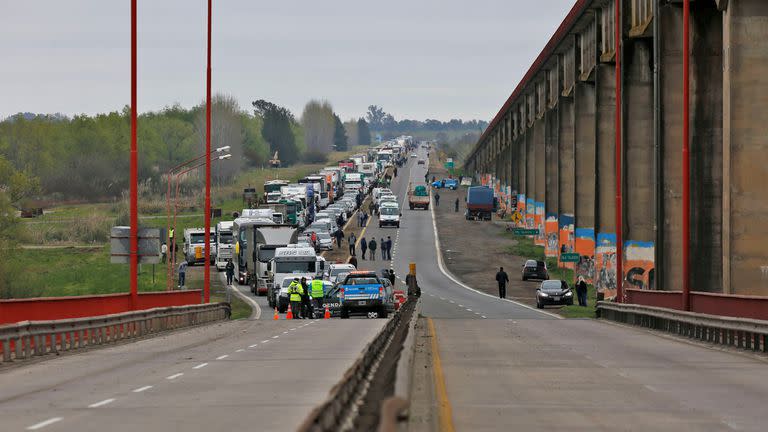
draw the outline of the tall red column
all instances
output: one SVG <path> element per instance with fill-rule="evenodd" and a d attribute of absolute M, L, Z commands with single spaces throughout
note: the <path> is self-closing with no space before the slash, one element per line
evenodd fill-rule
<path fill-rule="evenodd" d="M 137 156 L 137 0 L 131 0 L 131 121 L 130 164 L 130 264 L 130 290 L 133 310 L 138 307 L 138 283 L 137 279 L 138 265 L 138 231 L 137 198 L 138 180 L 137 169 L 138 165 Z"/>
<path fill-rule="evenodd" d="M 616 246 L 616 265 L 617 301 L 623 304 L 624 300 L 623 279 L 623 239 L 622 188 L 622 131 L 621 70 L 621 0 L 615 0 L 615 74 L 616 86 L 615 127 L 616 131 L 615 140 L 616 197 L 615 204 Z"/>
<path fill-rule="evenodd" d="M 210 234 L 211 212 L 210 194 L 211 192 L 211 39 L 212 17 L 212 0 L 208 0 L 207 41 L 207 60 L 206 93 L 206 157 L 205 174 L 206 178 L 205 195 L 205 253 L 204 276 L 204 302 L 209 304 L 210 300 Z"/>
<path fill-rule="evenodd" d="M 689 125 L 689 36 L 690 0 L 684 0 L 683 5 L 683 132 L 682 155 L 682 174 L 683 178 L 682 193 L 683 208 L 682 223 L 682 267 L 683 283 L 682 288 L 683 293 L 682 304 L 685 311 L 690 310 L 689 259 L 689 250 L 690 196 Z"/>

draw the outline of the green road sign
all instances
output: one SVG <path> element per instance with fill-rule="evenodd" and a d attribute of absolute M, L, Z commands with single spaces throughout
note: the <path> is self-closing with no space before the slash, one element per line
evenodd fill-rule
<path fill-rule="evenodd" d="M 579 262 L 580 258 L 580 254 L 578 253 L 562 253 L 560 256 L 560 261 L 563 262 Z"/>
<path fill-rule="evenodd" d="M 540 230 L 536 229 L 515 228 L 513 228 L 513 234 L 521 236 L 538 235 Z"/>
<path fill-rule="evenodd" d="M 454 162 L 452 161 L 445 163 L 445 168 L 449 169 L 453 169 L 454 167 Z"/>

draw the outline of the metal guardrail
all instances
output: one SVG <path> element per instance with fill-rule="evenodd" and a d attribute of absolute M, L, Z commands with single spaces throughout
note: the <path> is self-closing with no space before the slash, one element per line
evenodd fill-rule
<path fill-rule="evenodd" d="M 768 321 L 720 316 L 680 311 L 669 309 L 631 304 L 621 304 L 609 302 L 597 302 L 597 313 L 600 318 L 657 330 L 680 336 L 703 341 L 709 343 L 737 348 L 746 350 L 768 352 Z"/>
<path fill-rule="evenodd" d="M 366 394 L 373 376 L 377 371 L 382 355 L 389 345 L 395 333 L 400 326 L 409 326 L 417 300 L 411 296 L 392 317 L 384 327 L 366 347 L 356 361 L 346 372 L 341 380 L 331 390 L 326 401 L 313 410 L 298 429 L 299 432 L 330 432 L 351 430 L 358 414 L 358 406 Z"/>
<path fill-rule="evenodd" d="M 138 338 L 157 333 L 227 319 L 231 313 L 230 305 L 226 303 L 166 307 L 93 317 L 79 318 L 45 321 L 25 321 L 14 324 L 0 325 L 0 347 L 2 351 L 2 360 L 0 364 L 29 359 L 34 357 L 114 343 L 129 339 Z"/>

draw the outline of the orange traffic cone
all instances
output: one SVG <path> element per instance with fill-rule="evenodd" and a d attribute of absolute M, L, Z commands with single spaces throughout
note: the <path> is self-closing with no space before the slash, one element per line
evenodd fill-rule
<path fill-rule="evenodd" d="M 275 307 L 274 312 L 273 320 L 279 320 L 279 315 L 277 307 Z"/>
<path fill-rule="evenodd" d="M 291 320 L 289 319 L 293 319 L 293 315 L 291 307 L 289 306 L 287 310 L 286 319 Z"/>
<path fill-rule="evenodd" d="M 330 312 L 328 306 L 326 306 L 325 309 L 324 315 L 324 319 L 330 319 L 331 317 Z"/>

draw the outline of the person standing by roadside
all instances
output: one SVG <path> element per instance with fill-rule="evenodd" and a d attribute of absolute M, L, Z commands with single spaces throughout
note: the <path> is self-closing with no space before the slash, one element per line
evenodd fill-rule
<path fill-rule="evenodd" d="M 161 263 L 165 264 L 166 263 L 167 255 L 168 248 L 166 243 L 163 243 L 161 246 Z"/>
<path fill-rule="evenodd" d="M 388 274 L 387 276 L 390 281 L 393 288 L 394 288 L 395 284 L 396 277 L 394 271 L 395 270 L 390 269 Z"/>
<path fill-rule="evenodd" d="M 298 278 L 294 278 L 294 279 L 289 286 L 288 289 L 289 298 L 291 311 L 294 319 L 299 319 L 301 311 L 302 289 Z"/>
<path fill-rule="evenodd" d="M 234 265 L 232 260 L 230 257 L 227 262 L 225 269 L 226 274 L 227 286 L 232 285 L 233 281 L 234 273 Z"/>
<path fill-rule="evenodd" d="M 455 212 L 458 212 L 459 210 L 459 198 L 457 197 L 455 201 L 454 206 Z"/>
<path fill-rule="evenodd" d="M 366 237 L 361 237 L 361 247 L 362 259 L 365 260 L 366 258 L 366 253 L 368 246 L 367 242 L 365 238 Z"/>
<path fill-rule="evenodd" d="M 357 240 L 355 235 L 353 231 L 349 236 L 347 240 L 348 240 L 349 248 L 349 253 L 352 257 L 356 255 L 356 251 L 355 249 Z"/>
<path fill-rule="evenodd" d="M 368 243 L 368 248 L 370 251 L 370 259 L 371 261 L 375 261 L 377 244 L 374 236 Z"/>
<path fill-rule="evenodd" d="M 386 246 L 387 254 L 387 260 L 392 260 L 392 255 L 391 255 L 393 244 L 393 240 L 392 242 L 391 236 L 387 236 L 387 248 Z"/>
<path fill-rule="evenodd" d="M 310 292 L 312 301 L 310 313 L 310 318 L 314 318 L 318 317 L 317 315 L 322 313 L 323 307 L 323 295 L 324 297 L 322 276 L 316 275 L 313 279 L 311 283 L 311 288 Z"/>
<path fill-rule="evenodd" d="M 301 301 L 301 310 L 302 318 L 305 319 L 311 318 L 311 309 L 312 307 L 310 301 L 310 287 L 305 277 L 301 277 L 300 284 L 302 288 Z"/>
<path fill-rule="evenodd" d="M 185 276 L 186 270 L 188 265 L 186 260 L 182 260 L 184 261 L 181 261 L 178 267 L 178 278 L 179 286 L 178 284 L 179 289 L 183 289 L 185 285 Z"/>
<path fill-rule="evenodd" d="M 380 240 L 380 244 L 381 250 L 382 260 L 387 260 L 387 254 L 386 250 L 387 244 L 383 237 Z"/>
<path fill-rule="evenodd" d="M 579 306 L 587 307 L 587 285 L 585 281 L 582 276 L 579 276 L 578 282 L 576 286 L 576 290 Z"/>
<path fill-rule="evenodd" d="M 358 211 L 357 215 L 358 223 L 358 227 L 362 227 L 363 225 L 363 220 L 364 216 L 362 211 Z"/>
<path fill-rule="evenodd" d="M 435 191 L 434 196 L 435 203 L 435 207 L 439 207 L 439 204 L 440 196 L 439 192 Z"/>
<path fill-rule="evenodd" d="M 344 234 L 340 227 L 336 232 L 337 247 L 341 248 L 344 235 Z"/>
<path fill-rule="evenodd" d="M 498 284 L 499 294 L 500 299 L 506 299 L 506 285 L 509 281 L 509 277 L 501 266 L 499 271 L 496 275 L 496 280 Z"/>

